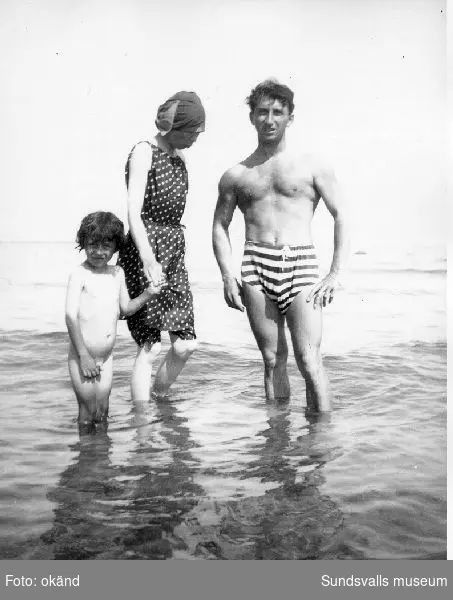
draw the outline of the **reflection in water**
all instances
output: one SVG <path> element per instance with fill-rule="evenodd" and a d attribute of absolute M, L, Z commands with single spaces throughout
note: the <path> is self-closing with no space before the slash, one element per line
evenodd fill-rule
<path fill-rule="evenodd" d="M 330 460 L 337 449 L 331 436 L 330 416 L 306 414 L 304 425 L 295 431 L 294 424 L 296 420 L 294 413 L 289 406 L 279 408 L 268 406 L 268 428 L 263 434 L 266 440 L 262 450 L 261 464 L 264 471 L 261 475 L 276 482 L 278 486 L 268 492 L 262 500 L 254 504 L 249 502 L 246 511 L 241 506 L 240 514 L 247 514 L 247 509 L 255 508 L 254 522 L 259 519 L 262 534 L 255 544 L 254 559 L 311 559 L 336 557 L 341 540 L 343 515 L 336 504 L 327 496 L 322 494 L 320 490 L 324 482 L 322 467 Z"/>
<path fill-rule="evenodd" d="M 198 463 L 190 454 L 194 444 L 190 437 L 187 421 L 179 409 L 180 403 L 156 400 L 151 405 L 134 407 L 133 423 L 138 424 L 136 439 L 139 450 L 135 450 L 135 462 L 140 456 L 141 464 L 134 467 L 141 476 L 136 482 L 132 497 L 127 509 L 127 520 L 138 528 L 131 530 L 122 543 L 128 548 L 126 556 L 132 558 L 166 558 L 177 555 L 188 558 L 184 553 L 186 546 L 174 533 L 175 528 L 198 501 L 204 492 L 203 488 L 193 482 Z M 150 431 L 149 423 L 150 411 L 154 418 L 154 429 Z M 157 445 L 161 450 L 156 454 Z"/>
<path fill-rule="evenodd" d="M 175 532 L 182 537 L 192 553 L 206 558 L 241 559 L 306 559 L 337 558 L 339 554 L 344 558 L 361 558 L 342 543 L 343 515 L 336 504 L 327 496 L 322 494 L 320 489 L 324 481 L 322 467 L 338 449 L 333 443 L 329 417 L 309 416 L 304 420 L 300 413 L 293 413 L 288 405 L 279 407 L 267 405 L 267 428 L 259 433 L 264 442 L 257 456 L 241 472 L 232 474 L 235 479 L 252 479 L 266 484 L 265 492 L 235 500 L 209 500 L 199 502 Z M 297 426 L 302 417 L 304 423 L 302 427 Z"/>
<path fill-rule="evenodd" d="M 128 493 L 115 479 L 117 471 L 112 464 L 109 456 L 112 442 L 107 432 L 107 426 L 100 425 L 88 429 L 79 427 L 79 441 L 70 448 L 77 453 L 75 461 L 61 474 L 58 486 L 47 495 L 49 499 L 57 504 L 56 508 L 53 528 L 40 537 L 46 544 L 51 545 L 54 559 L 88 559 L 99 555 L 106 541 L 106 525 L 112 520 L 114 505 L 103 500 L 114 497 L 118 499 Z"/>
<path fill-rule="evenodd" d="M 113 446 L 111 435 L 101 426 L 88 430 L 79 429 L 79 441 L 71 449 L 77 453 L 75 461 L 61 474 L 58 486 L 47 495 L 56 505 L 53 528 L 40 537 L 47 550 L 47 556 L 41 554 L 35 558 L 76 559 L 116 559 L 120 558 L 139 559 L 164 559 L 179 553 L 184 557 L 185 544 L 171 534 L 186 512 L 193 508 L 203 491 L 199 485 L 193 483 L 193 473 L 197 463 L 190 455 L 192 444 L 185 418 L 180 415 L 177 404 L 157 402 L 153 405 L 134 407 L 131 421 L 135 428 L 135 448 L 133 454 L 133 464 L 113 464 L 111 459 Z"/>
<path fill-rule="evenodd" d="M 167 558 L 218 559 L 304 559 L 347 557 L 359 558 L 342 543 L 343 515 L 336 504 L 321 491 L 324 482 L 323 467 L 338 452 L 329 417 L 303 416 L 300 409 L 293 409 L 288 405 L 275 406 L 254 400 L 255 404 L 243 408 L 255 414 L 255 420 L 248 430 L 250 440 L 241 429 L 245 451 L 241 461 L 219 461 L 219 468 L 203 468 L 204 447 L 193 440 L 188 425 L 188 416 L 200 417 L 200 410 L 188 411 L 186 403 L 157 401 L 133 406 L 127 430 L 129 441 L 126 457 L 114 461 L 114 439 L 125 433 L 124 429 L 108 431 L 99 427 L 89 432 L 80 430 L 78 442 L 71 449 L 77 453 L 75 461 L 61 474 L 58 485 L 48 496 L 56 504 L 53 528 L 41 536 L 44 546 L 37 558 L 74 559 L 163 559 Z M 225 478 L 237 481 L 237 488 L 249 481 L 246 494 L 229 494 L 217 497 L 201 487 L 199 473 L 210 473 L 215 483 Z"/>

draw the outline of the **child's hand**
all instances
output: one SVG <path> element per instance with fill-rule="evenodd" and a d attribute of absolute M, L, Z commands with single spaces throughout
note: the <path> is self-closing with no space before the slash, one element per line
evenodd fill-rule
<path fill-rule="evenodd" d="M 166 282 L 164 283 L 155 284 L 151 282 L 150 282 L 146 291 L 150 298 L 160 294 L 164 285 L 166 285 Z"/>
<path fill-rule="evenodd" d="M 93 378 L 97 377 L 100 373 L 101 369 L 101 365 L 97 362 L 89 355 L 82 355 L 80 358 L 80 368 L 84 377 L 87 378 Z"/>

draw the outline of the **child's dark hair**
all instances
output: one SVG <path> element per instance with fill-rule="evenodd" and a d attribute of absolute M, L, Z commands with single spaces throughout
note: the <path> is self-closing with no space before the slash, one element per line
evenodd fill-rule
<path fill-rule="evenodd" d="M 119 251 L 124 243 L 124 226 L 121 220 L 117 218 L 114 214 L 110 212 L 99 211 L 91 213 L 84 217 L 78 230 L 76 239 L 77 247 L 81 250 L 85 248 L 89 240 L 94 243 L 105 240 L 112 240 L 115 244 L 115 251 Z"/>
<path fill-rule="evenodd" d="M 269 79 L 257 85 L 251 92 L 250 95 L 246 98 L 246 102 L 249 106 L 252 113 L 260 101 L 264 97 L 274 100 L 279 100 L 283 105 L 288 107 L 289 114 L 292 114 L 294 109 L 294 93 L 290 88 L 283 84 L 278 83 L 276 80 Z"/>

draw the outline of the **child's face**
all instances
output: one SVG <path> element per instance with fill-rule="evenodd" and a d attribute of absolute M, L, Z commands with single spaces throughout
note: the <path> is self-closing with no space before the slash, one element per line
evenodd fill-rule
<path fill-rule="evenodd" d="M 105 268 L 115 252 L 116 252 L 116 246 L 114 241 L 109 239 L 95 240 L 89 238 L 86 243 L 85 248 L 84 248 L 89 265 L 95 270 L 101 270 Z"/>

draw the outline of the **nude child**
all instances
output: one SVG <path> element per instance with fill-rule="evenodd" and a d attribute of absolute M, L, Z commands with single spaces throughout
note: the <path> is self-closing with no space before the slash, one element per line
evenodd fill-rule
<path fill-rule="evenodd" d="M 114 214 L 107 212 L 96 212 L 88 215 L 83 219 L 77 235 L 77 241 L 80 249 L 85 251 L 86 260 L 74 270 L 69 279 L 67 290 L 65 316 L 70 339 L 68 358 L 69 373 L 79 407 L 78 420 L 81 425 L 107 420 L 112 383 L 112 353 L 116 338 L 117 324 L 120 315 L 129 316 L 141 309 L 149 299 L 160 293 L 163 282 L 151 284 L 134 299 L 130 299 L 126 286 L 123 269 L 116 265 L 107 264 L 120 248 L 124 237 L 124 225 Z"/>

